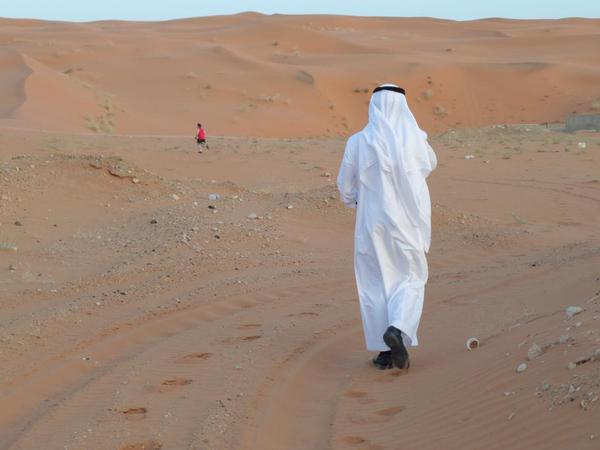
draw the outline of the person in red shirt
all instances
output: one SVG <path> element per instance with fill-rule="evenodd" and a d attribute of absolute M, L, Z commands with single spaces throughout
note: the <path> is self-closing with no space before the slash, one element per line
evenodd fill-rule
<path fill-rule="evenodd" d="M 203 150 L 206 149 L 208 150 L 208 145 L 206 141 L 206 133 L 204 129 L 200 123 L 198 123 L 197 126 L 196 140 L 198 148 L 199 153 L 203 153 Z"/>

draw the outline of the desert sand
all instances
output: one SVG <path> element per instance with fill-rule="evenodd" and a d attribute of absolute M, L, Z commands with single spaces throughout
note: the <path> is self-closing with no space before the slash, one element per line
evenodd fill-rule
<path fill-rule="evenodd" d="M 560 124 L 569 112 L 590 113 L 600 109 L 600 20 L 516 21 L 498 19 L 464 22 L 433 20 L 246 14 L 158 23 L 101 22 L 80 24 L 0 19 L 0 448 L 5 449 L 440 449 L 598 449 L 600 437 L 600 134 L 590 132 L 564 133 Z M 375 371 L 364 348 L 352 264 L 353 213 L 340 205 L 334 181 L 346 137 L 364 126 L 370 90 L 379 82 L 395 81 L 407 89 L 409 102 L 438 155 L 439 167 L 429 180 L 433 204 L 433 239 L 424 315 L 410 370 Z M 199 119 L 208 127 L 210 150 L 200 156 L 191 137 Z M 479 338 L 480 348 L 469 352 L 464 345 L 469 336 Z"/>

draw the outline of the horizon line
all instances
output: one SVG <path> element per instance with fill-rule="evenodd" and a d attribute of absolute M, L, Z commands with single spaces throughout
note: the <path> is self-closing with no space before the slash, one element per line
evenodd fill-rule
<path fill-rule="evenodd" d="M 588 20 L 600 20 L 600 17 L 576 16 L 566 16 L 550 18 L 536 17 L 532 17 L 524 18 L 520 17 L 498 16 L 485 16 L 474 18 L 453 18 L 430 16 L 407 16 L 385 15 L 363 15 L 328 13 L 298 13 L 294 14 L 286 13 L 265 13 L 258 11 L 249 10 L 228 14 L 216 14 L 192 16 L 181 16 L 168 18 L 154 19 L 132 18 L 109 18 L 87 19 L 54 19 L 34 17 L 17 16 L 4 16 L 0 15 L 0 20 L 24 20 L 45 22 L 78 23 L 125 22 L 160 23 L 196 19 L 202 19 L 222 17 L 228 17 L 248 15 L 257 15 L 267 17 L 279 16 L 294 17 L 310 16 L 317 17 L 346 17 L 370 19 L 428 19 L 452 22 L 469 22 L 491 20 L 532 21 Z"/>

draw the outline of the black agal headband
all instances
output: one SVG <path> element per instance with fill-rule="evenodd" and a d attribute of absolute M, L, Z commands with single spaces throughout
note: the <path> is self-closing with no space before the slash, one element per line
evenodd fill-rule
<path fill-rule="evenodd" d="M 385 90 L 399 93 L 405 95 L 405 91 L 403 88 L 394 86 L 379 86 L 373 90 L 373 94 L 377 93 L 377 92 Z"/>

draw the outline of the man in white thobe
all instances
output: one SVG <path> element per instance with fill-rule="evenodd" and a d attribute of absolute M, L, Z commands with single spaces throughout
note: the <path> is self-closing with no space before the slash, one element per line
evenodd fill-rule
<path fill-rule="evenodd" d="M 395 85 L 386 84 L 375 89 L 369 104 L 369 122 L 363 130 L 350 137 L 347 143 L 337 182 L 341 199 L 347 207 L 356 209 L 354 264 L 357 287 L 367 349 L 381 352 L 373 361 L 380 370 L 394 367 L 406 369 L 410 364 L 406 346 L 418 346 L 417 331 L 423 307 L 424 289 L 428 276 L 426 254 L 429 250 L 431 233 L 431 207 L 426 178 L 437 165 L 435 153 L 427 142 L 427 134 L 420 129 L 408 106 L 404 90 Z"/>

